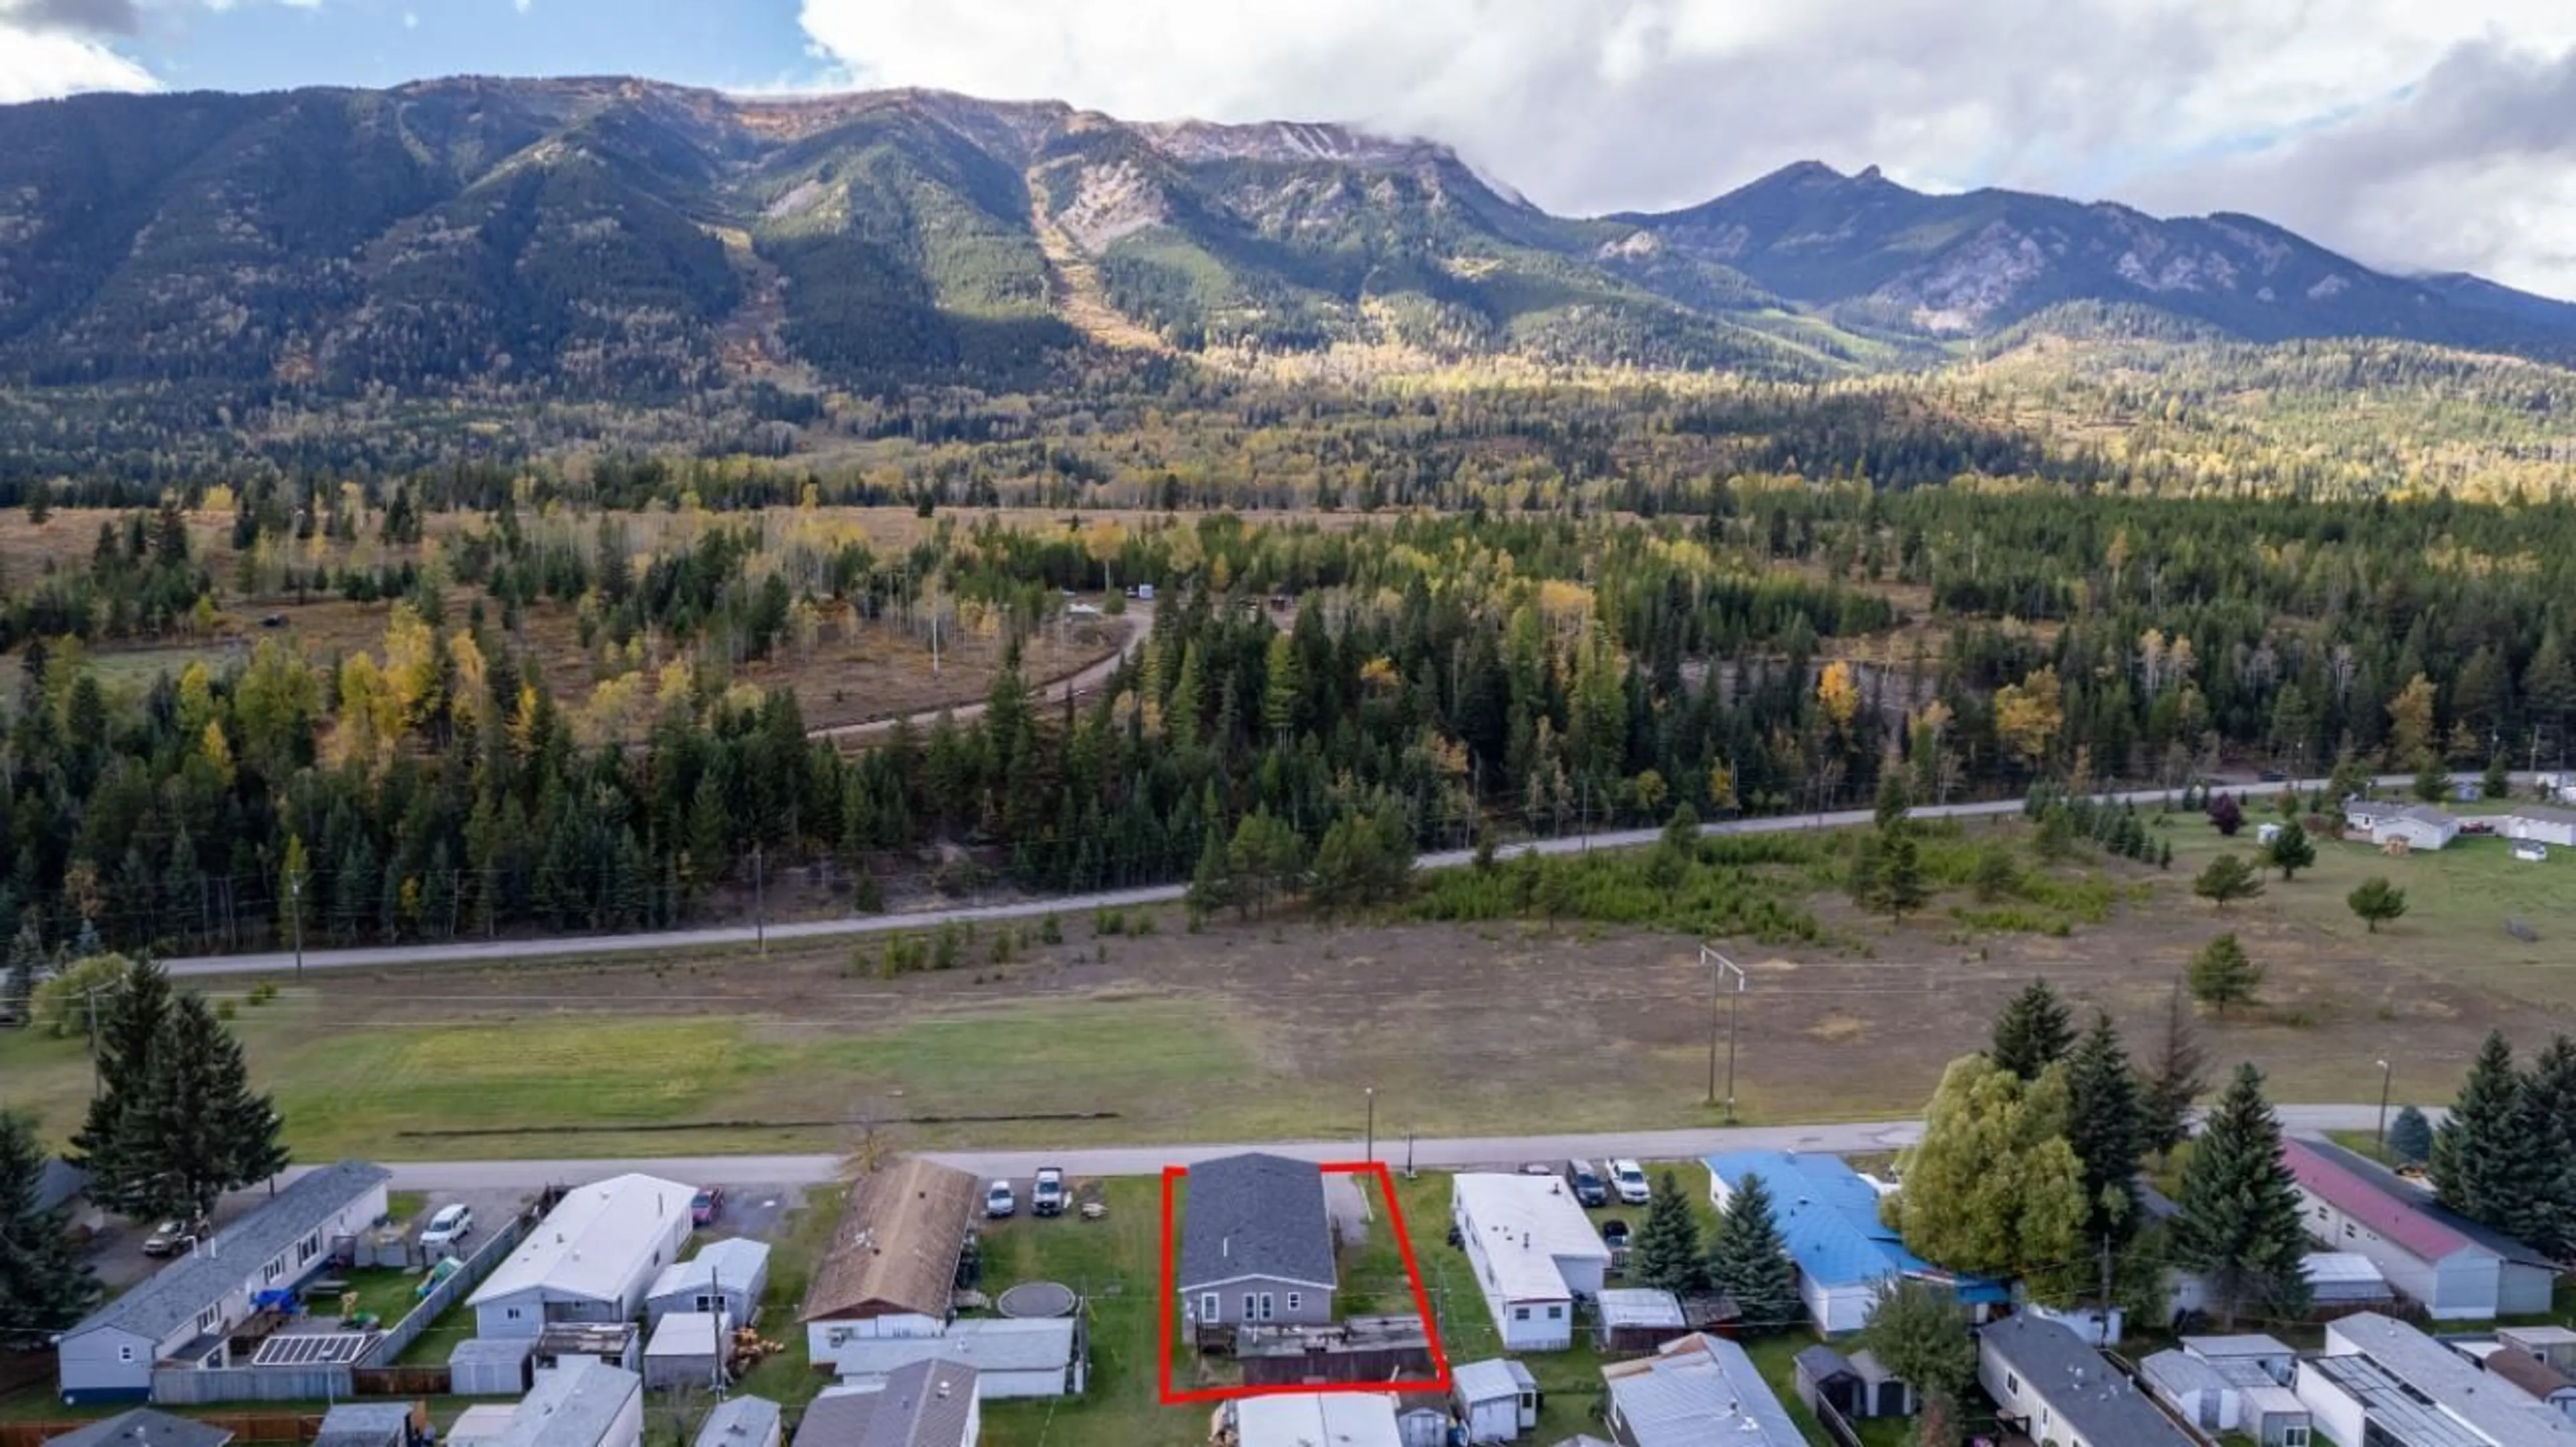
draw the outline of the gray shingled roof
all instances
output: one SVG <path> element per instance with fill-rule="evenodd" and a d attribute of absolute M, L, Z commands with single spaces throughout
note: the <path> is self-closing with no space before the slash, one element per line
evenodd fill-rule
<path fill-rule="evenodd" d="M 2094 1447 L 2190 1447 L 2190 1439 L 2150 1402 L 2145 1394 L 2067 1326 L 2025 1312 L 1979 1328 L 1982 1347 L 1992 1351 L 2064 1420 L 2069 1431 Z"/>
<path fill-rule="evenodd" d="M 331 1407 L 323 1419 L 318 1437 L 311 1447 L 385 1447 L 388 1442 L 399 1445 L 409 1441 L 410 1406 L 403 1403 L 341 1403 Z"/>
<path fill-rule="evenodd" d="M 131 1410 L 51 1440 L 47 1447 L 224 1447 L 235 1439 L 233 1432 L 147 1408 Z"/>
<path fill-rule="evenodd" d="M 969 1447 L 965 1433 L 977 1394 L 977 1372 L 957 1363 L 933 1360 L 910 1364 L 887 1376 L 883 1390 L 818 1398 L 808 1409 L 796 1436 L 796 1447 Z"/>
<path fill-rule="evenodd" d="M 1320 1169 L 1311 1163 L 1258 1153 L 1227 1157 L 1188 1168 L 1183 1238 L 1177 1283 L 1182 1291 L 1253 1276 L 1334 1288 L 1337 1280 L 1330 1221 L 1324 1200 Z"/>
<path fill-rule="evenodd" d="M 756 1396 L 737 1396 L 720 1403 L 706 1418 L 695 1440 L 695 1447 L 745 1447 L 749 1444 L 766 1444 L 779 1432 L 782 1414 L 778 1403 Z"/>
<path fill-rule="evenodd" d="M 66 1332 L 67 1338 L 113 1327 L 158 1341 L 196 1318 L 210 1305 L 239 1287 L 249 1272 L 313 1232 L 391 1174 L 365 1162 L 346 1161 L 311 1171 L 245 1217 Z"/>

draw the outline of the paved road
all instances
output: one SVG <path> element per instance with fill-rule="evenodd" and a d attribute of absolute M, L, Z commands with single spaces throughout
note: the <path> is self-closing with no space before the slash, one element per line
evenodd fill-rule
<path fill-rule="evenodd" d="M 1411 1143 L 1410 1158 L 1417 1166 L 1441 1169 L 1516 1165 L 1527 1161 L 1631 1157 L 1644 1161 L 1690 1160 L 1723 1150 L 1758 1148 L 1853 1153 L 1891 1152 L 1920 1138 L 1918 1121 L 1867 1122 L 1654 1131 L 1604 1135 L 1552 1135 L 1419 1139 Z M 397 1191 L 446 1191 L 531 1188 L 551 1183 L 579 1184 L 632 1170 L 678 1180 L 802 1187 L 836 1181 L 844 1175 L 844 1159 L 834 1155 L 744 1155 L 622 1160 L 578 1159 L 388 1163 Z M 1077 1177 L 1157 1175 L 1166 1168 L 1253 1150 L 1318 1161 L 1361 1160 L 1368 1146 L 1359 1139 L 1324 1141 L 1090 1148 L 1053 1151 L 975 1150 L 925 1153 L 980 1175 L 1026 1179 L 1042 1164 L 1060 1165 Z M 2306 1134 L 2375 1127 L 2377 1105 L 2282 1105 L 2277 1112 L 2289 1131 Z M 1376 1157 L 1400 1168 L 1407 1161 L 1407 1143 L 1399 1136 L 1375 1141 Z"/>
<path fill-rule="evenodd" d="M 1152 603 L 1130 603 L 1126 612 L 1110 622 L 1124 622 L 1129 633 L 1122 645 L 1108 656 L 1076 672 L 1041 685 L 1036 697 L 1044 703 L 1062 703 L 1065 699 L 1098 688 L 1114 676 L 1121 665 L 1138 654 L 1149 637 L 1154 617 Z M 965 704 L 809 731 L 810 738 L 845 744 L 864 743 L 891 733 L 900 722 L 909 720 L 917 727 L 927 727 L 944 711 L 960 723 L 980 717 L 989 706 L 981 701 Z"/>
<path fill-rule="evenodd" d="M 688 930 L 307 951 L 302 966 L 309 971 L 417 966 L 737 947 L 757 943 L 762 935 L 751 925 Z M 1100 909 L 1177 903 L 1187 886 L 1175 884 L 991 905 L 769 925 L 765 937 L 773 942 L 849 937 L 1060 914 L 1074 916 Z M 1870 808 L 1742 819 L 1703 825 L 1703 835 L 1746 835 L 1868 825 L 1875 818 Z M 294 953 L 275 953 L 175 958 L 164 962 L 170 974 L 181 977 L 290 972 L 298 968 Z M 1504 860 L 1529 852 L 1552 855 L 1649 846 L 1660 838 L 1660 829 L 1638 829 L 1522 843 L 1498 850 Z M 2018 799 L 1918 808 L 1916 818 L 1953 819 L 2015 814 L 2023 807 Z M 1456 868 L 1470 863 L 1471 850 L 1423 854 L 1416 862 L 1421 869 Z M 2170 796 L 2169 789 L 2141 789 L 2108 795 L 2112 800 L 2150 804 Z M 2382 785 L 2406 785 L 2413 776 L 2388 776 Z M 2302 791 L 2322 787 L 2322 779 L 2298 782 Z M 2261 785 L 2247 792 L 2274 790 L 2288 785 Z"/>

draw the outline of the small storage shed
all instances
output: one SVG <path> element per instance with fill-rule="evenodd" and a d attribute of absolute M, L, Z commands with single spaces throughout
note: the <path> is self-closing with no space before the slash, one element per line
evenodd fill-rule
<path fill-rule="evenodd" d="M 1405 1394 L 1398 1397 L 1396 1415 L 1397 1434 L 1403 1447 L 1454 1447 L 1453 1422 L 1448 1400 L 1436 1394 Z"/>
<path fill-rule="evenodd" d="M 1467 1442 L 1473 1444 L 1511 1442 L 1536 1427 L 1540 1397 L 1534 1378 L 1520 1362 L 1508 1359 L 1489 1359 L 1463 1364 L 1454 1370 L 1452 1396 L 1465 1427 Z"/>
<path fill-rule="evenodd" d="M 1889 1370 L 1868 1350 L 1852 1353 L 1849 1362 L 1860 1383 L 1857 1415 L 1874 1418 L 1911 1418 L 1920 1410 L 1920 1401 L 1911 1386 Z"/>
<path fill-rule="evenodd" d="M 531 1381 L 531 1362 L 535 1341 L 529 1338 L 474 1338 L 460 1342 L 450 1353 L 451 1394 L 463 1396 L 519 1396 L 527 1390 Z"/>
<path fill-rule="evenodd" d="M 401 1403 L 351 1403 L 333 1405 L 324 1417 L 313 1447 L 410 1447 L 415 1440 L 413 1408 Z"/>
<path fill-rule="evenodd" d="M 2150 1354 L 2139 1363 L 2139 1374 L 2153 1395 L 2181 1418 L 2209 1435 L 2234 1429 L 2240 1419 L 2240 1390 L 2210 1363 L 2181 1351 L 2171 1350 Z"/>
<path fill-rule="evenodd" d="M 2310 1286 L 2312 1303 L 2321 1312 L 2372 1308 L 2393 1303 L 2396 1294 L 2377 1266 L 2368 1257 L 2352 1252 L 2313 1252 L 2304 1257 L 2303 1270 Z"/>
<path fill-rule="evenodd" d="M 1627 1353 L 1650 1352 L 1691 1330 L 1680 1299 L 1670 1291 L 1648 1288 L 1619 1288 L 1601 1290 L 1596 1299 L 1596 1341 L 1603 1350 Z"/>
<path fill-rule="evenodd" d="M 694 1447 L 780 1447 L 783 1435 L 782 1413 L 778 1403 L 756 1396 L 740 1396 L 723 1401 L 708 1415 L 694 1440 Z"/>
<path fill-rule="evenodd" d="M 1828 1403 L 1847 1417 L 1853 1414 L 1852 1402 L 1859 1385 L 1858 1377 L 1843 1354 L 1829 1345 L 1818 1344 L 1801 1349 L 1793 1359 L 1793 1390 L 1797 1398 L 1812 1411 L 1819 1410 L 1819 1403 Z"/>
<path fill-rule="evenodd" d="M 771 1248 L 767 1243 L 737 1238 L 711 1242 L 689 1260 L 664 1268 L 649 1288 L 644 1307 L 649 1325 L 657 1325 L 670 1312 L 708 1313 L 722 1310 L 734 1326 L 754 1325 L 768 1278 Z"/>
<path fill-rule="evenodd" d="M 718 1373 L 731 1364 L 730 1342 L 716 1313 L 672 1312 L 662 1317 L 644 1351 L 642 1370 L 646 1389 L 653 1390 L 682 1386 L 714 1386 Z"/>

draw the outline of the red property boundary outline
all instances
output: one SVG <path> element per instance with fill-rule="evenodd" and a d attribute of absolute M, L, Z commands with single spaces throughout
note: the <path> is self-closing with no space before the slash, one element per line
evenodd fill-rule
<path fill-rule="evenodd" d="M 1325 1174 L 1371 1175 L 1378 1185 L 1390 1228 L 1404 1265 L 1417 1313 L 1423 1324 L 1436 1374 L 1432 1378 L 1389 1381 L 1206 1388 L 1184 1392 L 1175 1390 L 1172 1378 L 1178 1316 L 1175 1190 L 1189 1169 L 1175 1164 L 1164 1168 L 1161 1185 L 1161 1250 L 1158 1387 L 1163 1406 L 1196 1405 L 1262 1396 L 1331 1393 L 1379 1393 L 1451 1392 L 1453 1384 L 1451 1366 L 1434 1321 L 1426 1286 L 1403 1216 L 1390 1168 L 1381 1161 L 1324 1163 L 1318 1168 Z"/>

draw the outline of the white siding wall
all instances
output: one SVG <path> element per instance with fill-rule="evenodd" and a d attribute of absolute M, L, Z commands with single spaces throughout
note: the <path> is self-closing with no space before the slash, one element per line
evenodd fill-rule
<path fill-rule="evenodd" d="M 1569 1290 L 1577 1296 L 1597 1297 L 1603 1289 L 1607 1263 L 1598 1257 L 1555 1257 L 1555 1263 Z"/>
<path fill-rule="evenodd" d="M 2495 1316 L 2543 1315 L 2551 1311 L 2556 1275 L 2544 1267 L 2505 1262 L 2499 1268 L 2499 1293 Z"/>
<path fill-rule="evenodd" d="M 1811 1314 L 1815 1315 L 1820 1329 L 1826 1336 L 1836 1336 L 1859 1331 L 1865 1326 L 1881 1292 L 1876 1283 L 1865 1285 L 1819 1288 L 1822 1309 L 1818 1312 L 1816 1302 L 1810 1301 Z"/>
<path fill-rule="evenodd" d="M 1516 1399 L 1504 1398 L 1469 1405 L 1466 1415 L 1467 1441 L 1473 1444 L 1510 1442 L 1520 1435 Z"/>
<path fill-rule="evenodd" d="M 2361 1404 L 2302 1361 L 2296 1371 L 2293 1389 L 2312 1414 L 2314 1428 L 2339 1447 L 2362 1447 L 2367 1415 Z"/>
<path fill-rule="evenodd" d="M 2536 840 L 2563 846 L 2576 846 L 2576 822 L 2525 818 L 2509 816 L 2500 824 L 2503 833 L 2507 838 Z"/>
<path fill-rule="evenodd" d="M 2420 1299 L 2434 1320 L 2490 1320 L 2498 1314 L 2500 1259 L 2481 1250 L 2456 1252 L 2434 1264 L 2429 1276 L 2431 1294 Z"/>
<path fill-rule="evenodd" d="M 143 1336 L 107 1328 L 64 1339 L 58 1353 L 60 1383 L 65 1400 L 76 1405 L 86 1400 L 115 1400 L 112 1396 L 89 1397 L 92 1393 L 148 1393 L 158 1345 Z"/>
<path fill-rule="evenodd" d="M 922 1338 L 944 1335 L 946 1323 L 938 1318 L 915 1314 L 898 1314 L 859 1320 L 824 1320 L 808 1324 L 809 1360 L 816 1368 L 830 1367 L 837 1375 L 840 1344 L 879 1338 Z"/>
<path fill-rule="evenodd" d="M 629 1397 L 596 1447 L 641 1447 L 644 1428 L 644 1396 L 639 1386 Z"/>

